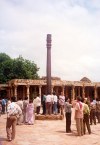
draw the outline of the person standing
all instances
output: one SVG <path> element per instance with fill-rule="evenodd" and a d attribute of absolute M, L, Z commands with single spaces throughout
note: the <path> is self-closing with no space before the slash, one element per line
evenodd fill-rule
<path fill-rule="evenodd" d="M 93 99 L 92 102 L 90 104 L 90 122 L 91 126 L 93 122 L 96 126 L 96 103 Z"/>
<path fill-rule="evenodd" d="M 46 113 L 46 95 L 44 93 L 42 103 L 43 109 L 43 113 L 41 114 L 45 115 Z"/>
<path fill-rule="evenodd" d="M 23 100 L 23 123 L 27 123 L 27 119 L 26 108 L 29 102 L 28 99 L 28 97 L 25 97 L 25 100 Z"/>
<path fill-rule="evenodd" d="M 40 94 L 36 97 L 36 113 L 39 114 L 40 114 L 41 101 Z"/>
<path fill-rule="evenodd" d="M 97 98 L 96 101 L 96 116 L 99 124 L 100 122 L 100 98 Z"/>
<path fill-rule="evenodd" d="M 74 116 L 76 123 L 76 125 L 78 136 L 82 136 L 83 134 L 83 103 L 81 101 L 81 97 L 78 96 L 77 98 L 77 102 L 75 104 L 75 118 Z"/>
<path fill-rule="evenodd" d="M 23 102 L 21 98 L 19 98 L 17 102 L 17 103 L 23 112 Z M 17 125 L 21 125 L 23 122 L 23 114 L 21 114 L 19 118 L 17 120 Z"/>
<path fill-rule="evenodd" d="M 29 125 L 33 125 L 34 123 L 34 117 L 35 119 L 34 114 L 34 109 L 33 100 L 29 100 L 29 103 L 26 108 L 27 118 L 27 124 Z"/>
<path fill-rule="evenodd" d="M 65 99 L 65 95 L 64 97 L 63 92 L 61 92 L 61 95 L 59 97 L 59 102 L 61 115 L 65 116 L 64 115 L 64 109 Z"/>
<path fill-rule="evenodd" d="M 56 116 L 57 112 L 57 100 L 58 100 L 57 96 L 55 92 L 53 92 L 53 114 L 55 114 Z"/>
<path fill-rule="evenodd" d="M 68 98 L 66 98 L 65 106 L 63 107 L 65 107 L 65 111 L 66 123 L 66 133 L 70 133 L 71 131 L 71 117 L 72 109 L 71 111 L 72 105 L 71 103 L 70 105 L 70 99 Z"/>
<path fill-rule="evenodd" d="M 46 116 L 47 114 L 51 115 L 52 111 L 52 107 L 51 109 L 52 105 L 52 100 L 51 93 L 47 93 L 49 94 L 46 96 Z"/>
<path fill-rule="evenodd" d="M 19 108 L 19 104 L 18 106 L 15 101 L 17 100 L 15 99 L 17 98 L 13 97 L 11 99 L 11 103 L 10 101 L 7 107 L 7 118 L 6 127 L 7 137 L 8 141 L 14 140 L 15 139 L 16 129 L 17 118 L 22 114 L 22 111 L 20 107 Z"/>
<path fill-rule="evenodd" d="M 1 101 L 2 105 L 2 114 L 5 114 L 6 110 L 6 101 L 4 97 Z"/>
<path fill-rule="evenodd" d="M 91 130 L 90 126 L 89 121 L 90 110 L 88 105 L 87 98 L 83 98 L 82 101 L 84 103 L 83 108 L 83 115 L 84 113 L 83 117 L 84 115 L 83 120 L 83 131 L 84 135 L 86 132 L 86 128 L 87 126 L 88 133 L 91 134 Z"/>

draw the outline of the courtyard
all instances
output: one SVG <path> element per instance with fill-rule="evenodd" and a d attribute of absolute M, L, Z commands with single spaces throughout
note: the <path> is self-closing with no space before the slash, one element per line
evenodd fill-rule
<path fill-rule="evenodd" d="M 74 118 L 73 113 L 74 115 L 74 111 L 73 109 L 72 116 L 72 124 L 71 129 L 72 127 L 72 132 L 70 133 L 66 133 L 65 129 L 66 125 L 65 123 L 65 119 L 61 120 L 35 120 L 35 124 L 33 125 L 20 125 L 16 127 L 16 137 L 14 141 L 8 142 L 6 136 L 6 128 L 5 130 L 6 124 L 6 114 L 1 116 L 0 119 L 0 145 L 100 145 L 100 124 L 94 125 L 91 126 L 92 134 L 88 135 L 90 134 L 86 133 L 87 134 L 81 137 L 78 137 L 76 133 L 75 121 Z"/>

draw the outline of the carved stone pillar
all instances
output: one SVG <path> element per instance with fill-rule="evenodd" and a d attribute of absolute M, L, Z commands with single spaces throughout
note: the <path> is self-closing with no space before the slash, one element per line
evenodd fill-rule
<path fill-rule="evenodd" d="M 58 87 L 56 87 L 56 95 L 58 95 Z"/>
<path fill-rule="evenodd" d="M 8 88 L 7 88 L 6 92 L 7 90 L 7 98 L 11 99 L 10 91 L 10 87 Z"/>
<path fill-rule="evenodd" d="M 42 86 L 40 84 L 39 89 L 39 94 L 41 98 L 42 93 L 41 95 L 41 90 Z"/>
<path fill-rule="evenodd" d="M 65 94 L 65 96 L 69 97 L 68 96 L 68 87 L 66 87 Z"/>
<path fill-rule="evenodd" d="M 10 92 L 12 98 L 14 95 L 13 91 L 13 87 L 11 85 Z"/>
<path fill-rule="evenodd" d="M 94 89 L 94 97 L 96 100 L 97 96 L 97 86 L 95 84 Z"/>
<path fill-rule="evenodd" d="M 62 92 L 64 96 L 64 90 L 65 86 L 62 86 Z"/>
<path fill-rule="evenodd" d="M 72 86 L 72 99 L 75 100 L 75 86 Z"/>
<path fill-rule="evenodd" d="M 51 93 L 53 93 L 54 86 L 52 84 L 51 89 Z"/>
<path fill-rule="evenodd" d="M 16 99 L 17 102 L 17 85 L 14 85 L 14 96 Z"/>
<path fill-rule="evenodd" d="M 29 101 L 29 99 L 30 91 L 29 90 L 30 86 L 29 85 L 25 86 L 27 87 L 27 95 Z"/>
<path fill-rule="evenodd" d="M 80 87 L 78 87 L 78 96 L 80 96 Z"/>
<path fill-rule="evenodd" d="M 85 86 L 83 84 L 82 91 L 82 97 L 85 98 Z"/>

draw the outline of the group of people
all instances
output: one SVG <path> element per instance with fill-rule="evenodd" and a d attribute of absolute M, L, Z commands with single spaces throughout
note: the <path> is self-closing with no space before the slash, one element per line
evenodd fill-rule
<path fill-rule="evenodd" d="M 23 124 L 33 125 L 34 123 L 35 117 L 35 113 L 38 114 L 42 113 L 44 115 L 49 115 L 54 114 L 56 115 L 60 113 L 63 117 L 65 116 L 66 120 L 66 132 L 69 133 L 71 132 L 71 123 L 72 109 L 73 107 L 75 111 L 74 114 L 74 118 L 76 122 L 76 127 L 78 136 L 81 136 L 85 134 L 86 132 L 86 128 L 87 126 L 88 133 L 91 134 L 91 129 L 90 125 L 91 125 L 94 123 L 96 126 L 96 120 L 97 118 L 99 124 L 100 122 L 100 100 L 98 99 L 88 102 L 88 99 L 86 98 L 77 97 L 76 100 L 70 100 L 69 98 L 65 97 L 63 93 L 61 92 L 62 93 L 58 97 L 54 91 L 53 94 L 44 95 L 42 100 L 41 102 L 41 98 L 39 94 L 33 99 L 28 100 L 28 97 L 25 97 L 25 99 L 23 101 L 20 97 L 16 102 L 16 98 L 15 97 L 11 97 L 11 100 L 8 100 L 6 104 L 7 104 L 6 108 L 7 114 L 7 120 L 6 125 L 7 137 L 9 141 L 13 140 L 15 138 L 16 128 L 16 124 L 20 125 Z M 42 105 L 43 111 L 44 112 L 40 112 L 40 109 Z M 2 103 L 1 105 L 1 110 L 2 108 Z M 11 132 L 11 128 L 12 126 L 12 130 Z M 65 115 L 64 114 L 65 111 Z M 4 110 L 4 107 L 3 108 Z"/>
<path fill-rule="evenodd" d="M 71 115 L 72 111 L 71 108 L 73 107 L 75 111 L 74 116 L 74 118 L 76 122 L 77 135 L 80 136 L 84 135 L 86 132 L 86 127 L 87 129 L 89 134 L 91 134 L 91 129 L 90 124 L 91 126 L 94 122 L 95 126 L 98 120 L 98 123 L 100 123 L 100 100 L 97 98 L 96 100 L 92 100 L 90 103 L 87 98 L 82 98 L 78 96 L 76 99 L 77 100 L 72 101 L 72 102 L 71 104 L 69 99 L 66 100 L 65 105 L 65 109 L 66 115 L 65 113 L 66 119 L 66 131 L 67 133 L 71 132 Z"/>
<path fill-rule="evenodd" d="M 43 111 L 43 115 L 48 115 L 49 113 L 49 115 L 53 114 L 57 115 L 58 113 L 62 113 L 60 114 L 64 116 L 64 111 L 65 97 L 62 91 L 61 93 L 58 98 L 58 96 L 57 96 L 55 92 L 51 93 L 53 94 L 48 93 L 48 95 L 44 95 L 43 98 L 42 103 Z"/>
<path fill-rule="evenodd" d="M 20 97 L 17 102 L 15 97 L 11 97 L 11 101 L 10 99 L 7 103 L 7 118 L 6 127 L 7 137 L 8 141 L 14 140 L 16 132 L 16 125 L 26 124 L 31 125 L 35 124 L 34 123 L 34 119 L 35 120 L 33 100 L 30 99 L 29 101 L 27 96 L 26 98 L 25 96 L 25 100 L 22 100 Z M 11 129 L 12 127 L 12 131 Z"/>

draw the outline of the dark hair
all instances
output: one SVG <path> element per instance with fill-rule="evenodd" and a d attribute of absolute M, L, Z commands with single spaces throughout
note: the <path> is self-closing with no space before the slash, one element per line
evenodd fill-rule
<path fill-rule="evenodd" d="M 67 98 L 66 96 L 65 101 L 68 101 L 68 97 Z"/>
<path fill-rule="evenodd" d="M 53 91 L 53 95 L 56 95 L 55 91 L 54 93 Z"/>
<path fill-rule="evenodd" d="M 21 100 L 22 98 L 20 96 L 18 100 Z"/>
<path fill-rule="evenodd" d="M 79 96 L 77 96 L 77 100 L 80 101 L 82 101 L 82 98 Z"/>
<path fill-rule="evenodd" d="M 11 96 L 11 100 L 12 102 L 16 102 L 16 97 L 13 96 L 12 98 Z"/>
<path fill-rule="evenodd" d="M 28 97 L 25 97 L 25 100 L 28 100 Z"/>
<path fill-rule="evenodd" d="M 30 102 L 28 103 L 33 103 L 33 99 L 32 99 L 28 101 Z"/>

